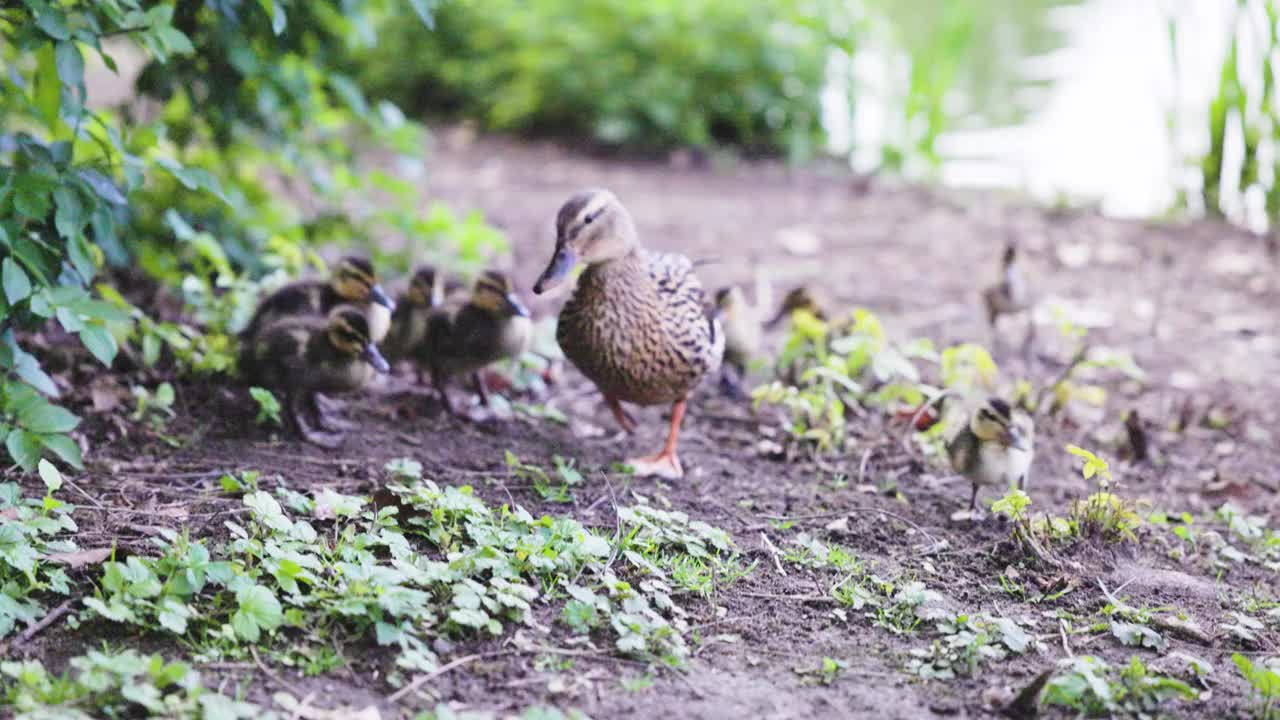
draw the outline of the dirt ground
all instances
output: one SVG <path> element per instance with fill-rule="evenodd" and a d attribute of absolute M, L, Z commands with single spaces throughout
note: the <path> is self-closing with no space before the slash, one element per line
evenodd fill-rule
<path fill-rule="evenodd" d="M 1008 525 L 951 520 L 968 499 L 968 485 L 902 446 L 902 430 L 869 413 L 850 422 L 853 439 L 842 455 L 820 461 L 777 461 L 756 451 L 761 435 L 777 434 L 778 416 L 721 398 L 707 382 L 691 406 L 681 447 L 687 479 L 668 483 L 606 474 L 610 461 L 658 446 L 665 428 L 662 410 L 640 410 L 640 433 L 619 442 L 612 421 L 583 379 L 570 370 L 548 403 L 571 417 L 571 426 L 520 419 L 494 424 L 468 424 L 419 406 L 400 379 L 350 403 L 348 412 L 365 426 L 336 451 L 260 435 L 241 388 L 179 384 L 174 449 L 105 414 L 85 423 L 91 470 L 77 478 L 81 546 L 109 543 L 148 553 L 149 525 L 166 525 L 214 535 L 239 504 L 219 493 L 221 473 L 250 468 L 284 477 L 292 489 L 326 486 L 348 493 L 373 494 L 380 479 L 371 473 L 393 458 L 414 457 L 440 484 L 471 484 L 490 503 L 517 502 L 533 512 L 568 513 L 590 527 L 613 528 L 612 494 L 640 493 L 728 531 L 755 570 L 708 600 L 686 599 L 700 641 L 685 672 L 660 672 L 647 690 L 624 690 L 619 681 L 647 669 L 619 659 L 584 654 L 564 673 L 542 670 L 523 655 L 476 661 L 435 680 L 436 697 L 459 710 L 515 711 L 539 702 L 582 711 L 593 717 L 969 717 L 986 715 L 1066 654 L 1092 654 L 1122 666 L 1133 653 L 1155 661 L 1152 651 L 1123 646 L 1106 631 L 1060 639 L 1053 613 L 1095 614 L 1108 602 L 1100 586 L 1121 587 L 1131 605 L 1178 607 L 1206 630 L 1209 638 L 1170 637 L 1170 647 L 1207 660 L 1217 669 L 1210 699 L 1164 707 L 1168 717 L 1248 717 L 1253 705 L 1230 660 L 1231 652 L 1276 653 L 1275 636 L 1249 648 L 1218 630 L 1243 595 L 1278 601 L 1276 573 L 1250 563 L 1219 574 L 1198 558 L 1170 559 L 1168 532 L 1144 528 L 1137 544 L 1078 543 L 1058 550 L 1063 568 L 1027 567 L 1010 543 Z M 1040 419 L 1030 493 L 1035 509 L 1060 514 L 1091 491 L 1063 446 L 1076 443 L 1109 456 L 1125 493 L 1150 509 L 1206 515 L 1227 501 L 1280 525 L 1280 311 L 1280 273 L 1259 239 L 1212 222 L 1170 225 L 1105 219 L 1087 212 L 1048 211 L 987 193 L 950 193 L 765 162 L 605 158 L 450 129 L 437 132 L 423 197 L 480 209 L 512 242 L 511 270 L 537 315 L 553 314 L 564 297 L 534 298 L 527 291 L 551 253 L 553 213 L 571 191 L 586 186 L 610 187 L 633 212 L 646 245 L 715 261 L 698 270 L 707 286 L 753 282 L 762 268 L 778 294 L 801 283 L 819 290 L 835 308 L 869 307 L 895 338 L 929 337 L 940 347 L 967 339 L 992 345 L 977 299 L 1007 239 L 1018 241 L 1039 306 L 1036 351 L 1025 359 L 1016 350 L 1023 325 L 1010 319 L 994 344 L 1005 377 L 1043 386 L 1061 373 L 1074 347 L 1060 336 L 1051 307 L 1069 308 L 1077 324 L 1090 324 L 1090 343 L 1129 350 L 1146 374 L 1142 383 L 1105 371 L 1095 379 L 1108 390 L 1106 407 Z M 915 576 L 964 611 L 1034 619 L 1046 651 L 986 665 L 972 678 L 927 682 L 903 670 L 912 649 L 928 641 L 835 616 L 827 574 L 778 563 L 769 545 L 783 546 L 802 530 L 849 547 L 883 577 Z M 328 676 L 309 680 L 288 669 L 206 668 L 207 673 L 250 681 L 261 695 L 297 686 L 352 707 L 382 702 L 391 691 L 359 657 Z M 571 505 L 549 505 L 504 469 L 503 450 L 544 465 L 556 454 L 577 459 L 589 480 Z M 22 650 L 51 664 L 113 635 L 111 628 L 89 623 L 77 630 L 55 625 Z M 1122 413 L 1133 408 L 1144 418 L 1156 461 L 1135 464 L 1122 459 Z M 1017 564 L 1028 588 L 1074 587 L 1057 600 L 1040 603 L 1002 591 L 998 576 Z M 829 684 L 815 682 L 812 670 L 826 656 L 848 664 Z M 503 647 L 501 640 L 455 644 L 444 658 Z M 86 377 L 71 409 L 92 416 Z M 923 553 L 936 540 L 947 549 Z M 383 706 L 386 717 L 406 708 Z"/>

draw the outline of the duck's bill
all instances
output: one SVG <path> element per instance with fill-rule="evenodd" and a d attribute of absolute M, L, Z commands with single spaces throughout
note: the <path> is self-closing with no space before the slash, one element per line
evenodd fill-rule
<path fill-rule="evenodd" d="M 530 315 L 528 308 L 523 303 L 515 293 L 509 293 L 505 295 L 505 300 L 511 313 L 520 317 L 529 317 Z"/>
<path fill-rule="evenodd" d="M 1024 451 L 1028 449 L 1024 438 L 1021 433 L 1010 429 L 1006 429 L 1003 436 L 1004 443 L 1011 448 Z"/>
<path fill-rule="evenodd" d="M 564 281 L 577 264 L 578 258 L 572 250 L 562 245 L 557 248 L 555 255 L 546 269 L 535 284 L 533 289 L 536 294 L 541 294 L 556 287 Z"/>
<path fill-rule="evenodd" d="M 389 310 L 394 311 L 396 304 L 386 293 L 380 285 L 373 285 L 370 289 L 369 295 L 371 302 L 384 306 Z"/>
<path fill-rule="evenodd" d="M 370 343 L 366 345 L 362 355 L 363 359 L 379 373 L 386 374 L 390 372 L 390 366 L 388 362 L 374 344 Z"/>

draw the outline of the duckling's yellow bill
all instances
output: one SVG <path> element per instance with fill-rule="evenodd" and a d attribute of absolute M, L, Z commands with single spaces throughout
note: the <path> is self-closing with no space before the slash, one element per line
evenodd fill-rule
<path fill-rule="evenodd" d="M 364 360 L 378 372 L 382 374 L 386 374 L 390 372 L 390 365 L 378 349 L 373 343 L 369 343 L 365 347 L 361 355 Z"/>
<path fill-rule="evenodd" d="M 370 301 L 383 306 L 391 311 L 395 311 L 395 303 L 386 293 L 380 285 L 374 285 L 370 287 L 369 294 Z"/>
<path fill-rule="evenodd" d="M 565 245 L 560 243 L 557 248 L 554 256 L 549 265 L 536 282 L 533 288 L 535 294 L 539 294 L 552 289 L 560 284 L 567 278 L 578 262 L 577 254 Z"/>

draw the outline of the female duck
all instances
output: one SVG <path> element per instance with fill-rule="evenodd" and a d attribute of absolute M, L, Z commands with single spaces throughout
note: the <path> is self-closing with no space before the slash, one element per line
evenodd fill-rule
<path fill-rule="evenodd" d="M 632 217 L 612 193 L 601 188 L 575 193 L 559 210 L 556 222 L 557 236 L 554 257 L 533 288 L 539 295 L 563 282 L 578 263 L 586 264 L 574 294 L 558 316 L 557 340 L 568 359 L 601 390 L 612 413 L 626 431 L 634 430 L 636 423 L 622 407 L 623 402 L 645 405 L 672 404 L 670 428 L 663 448 L 657 455 L 628 461 L 637 474 L 679 479 L 684 475 L 676 450 L 687 398 L 704 375 L 720 368 L 725 340 L 718 321 L 704 313 L 704 289 L 693 272 L 693 263 L 683 255 L 648 252 L 639 243 Z"/>

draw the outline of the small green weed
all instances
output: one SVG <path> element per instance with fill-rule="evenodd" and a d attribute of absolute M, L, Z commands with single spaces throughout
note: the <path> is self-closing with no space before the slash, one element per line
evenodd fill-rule
<path fill-rule="evenodd" d="M 1092 656 L 1081 656 L 1060 661 L 1061 670 L 1048 681 L 1042 695 L 1042 703 L 1066 707 L 1091 716 L 1125 714 L 1147 717 L 1159 714 L 1163 704 L 1171 699 L 1197 700 L 1200 695 L 1183 681 L 1151 672 L 1138 657 L 1132 657 L 1128 665 L 1118 671 L 1104 661 Z"/>
<path fill-rule="evenodd" d="M 258 411 L 255 421 L 260 425 L 270 423 L 280 427 L 283 423 L 281 415 L 282 408 L 279 401 L 270 390 L 256 386 L 249 389 L 250 395 L 257 405 Z"/>
<path fill-rule="evenodd" d="M 1259 697 L 1261 704 L 1260 711 L 1257 717 L 1263 720 L 1274 720 L 1280 716 L 1277 710 L 1277 700 L 1280 700 L 1280 662 L 1276 662 L 1270 666 L 1253 662 L 1245 656 L 1235 653 L 1231 658 L 1241 675 L 1249 682 L 1254 691 Z"/>

